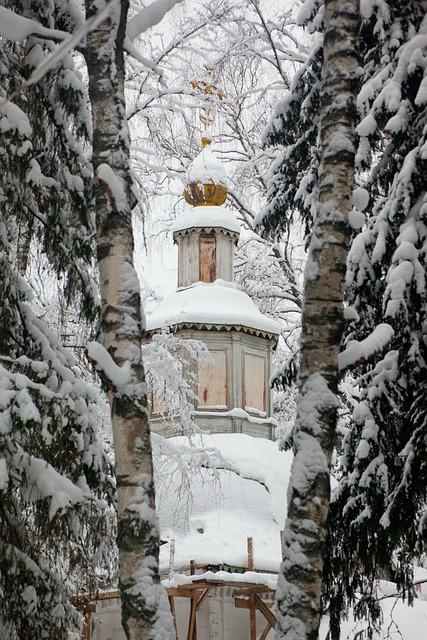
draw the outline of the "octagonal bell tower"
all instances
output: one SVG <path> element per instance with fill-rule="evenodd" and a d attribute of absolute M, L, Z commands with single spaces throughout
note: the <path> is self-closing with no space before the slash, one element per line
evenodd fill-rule
<path fill-rule="evenodd" d="M 195 412 L 196 422 L 202 430 L 211 433 L 243 433 L 272 439 L 275 423 L 271 416 L 272 407 L 269 383 L 272 351 L 276 345 L 280 329 L 277 322 L 261 313 L 248 295 L 235 286 L 233 275 L 234 251 L 240 232 L 240 226 L 232 211 L 224 206 L 227 196 L 227 181 L 224 167 L 211 150 L 211 137 L 206 129 L 202 141 L 202 150 L 189 167 L 184 196 L 189 208 L 177 218 L 172 230 L 174 242 L 178 245 L 178 290 L 164 299 L 147 319 L 147 332 L 149 336 L 165 327 L 180 333 L 181 337 L 202 340 L 208 347 L 211 358 L 210 362 L 199 366 L 195 392 L 199 402 Z M 151 420 L 153 430 L 162 431 L 162 421 L 153 404 Z"/>

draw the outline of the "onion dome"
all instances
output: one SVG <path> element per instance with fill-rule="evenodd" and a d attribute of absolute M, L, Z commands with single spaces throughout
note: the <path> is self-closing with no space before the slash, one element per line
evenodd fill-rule
<path fill-rule="evenodd" d="M 199 154 L 193 161 L 188 169 L 187 178 L 187 184 L 184 191 L 184 196 L 187 203 L 196 206 L 219 206 L 225 203 L 228 191 L 227 186 L 227 177 L 225 169 L 222 163 L 215 157 L 210 148 L 208 139 L 203 139 L 204 146 Z"/>

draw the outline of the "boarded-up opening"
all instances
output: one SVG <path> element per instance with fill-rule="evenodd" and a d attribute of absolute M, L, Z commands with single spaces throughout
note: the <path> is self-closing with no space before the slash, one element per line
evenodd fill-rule
<path fill-rule="evenodd" d="M 227 378 L 226 355 L 226 351 L 210 351 L 211 361 L 199 365 L 199 405 L 221 408 L 227 407 Z"/>
<path fill-rule="evenodd" d="M 199 241 L 199 280 L 203 282 L 214 282 L 216 278 L 216 240 L 215 235 L 211 234 L 212 235 L 201 235 Z"/>
<path fill-rule="evenodd" d="M 244 356 L 244 405 L 246 410 L 254 409 L 265 412 L 265 357 L 246 353 Z"/>

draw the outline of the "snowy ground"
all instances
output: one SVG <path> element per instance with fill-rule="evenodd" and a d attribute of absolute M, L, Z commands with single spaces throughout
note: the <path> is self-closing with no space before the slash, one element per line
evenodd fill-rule
<path fill-rule="evenodd" d="M 203 469 L 192 477 L 191 496 L 186 492 L 180 493 L 177 488 L 181 486 L 180 478 L 176 477 L 173 487 L 160 496 L 161 509 L 160 514 L 161 535 L 163 540 L 175 539 L 175 557 L 174 564 L 176 569 L 187 569 L 190 561 L 219 565 L 226 564 L 243 568 L 247 566 L 247 537 L 253 537 L 255 569 L 262 571 L 278 571 L 280 559 L 280 531 L 283 527 L 285 515 L 285 497 L 292 458 L 291 454 L 278 451 L 276 443 L 242 434 L 203 435 L 203 441 L 196 444 L 218 449 L 221 456 L 217 463 L 217 470 Z M 161 570 L 166 571 L 169 565 L 170 543 L 161 547 Z M 182 437 L 172 439 L 178 445 L 187 441 Z"/>
<path fill-rule="evenodd" d="M 276 443 L 242 434 L 214 434 L 196 438 L 193 444 L 197 448 L 217 449 L 220 455 L 216 460 L 216 470 L 211 465 L 189 475 L 190 486 L 184 490 L 181 474 L 175 471 L 165 483 L 161 503 L 160 519 L 162 540 L 167 541 L 161 548 L 161 571 L 164 576 L 170 576 L 164 583 L 171 586 L 193 580 L 187 575 L 190 561 L 243 568 L 247 567 L 247 536 L 254 539 L 254 560 L 256 573 L 250 572 L 229 574 L 223 571 L 198 575 L 197 579 L 204 577 L 231 581 L 244 581 L 262 583 L 275 589 L 276 577 L 280 562 L 280 533 L 285 519 L 287 487 L 292 459 L 292 453 L 278 451 Z M 381 634 L 377 638 L 395 640 L 424 640 L 427 636 L 427 586 L 423 585 L 413 608 L 391 596 L 396 592 L 394 584 L 382 581 L 381 588 L 385 597 L 381 602 L 384 618 Z M 343 625 L 341 638 L 353 639 L 364 627 L 363 623 L 356 623 L 351 617 Z M 183 436 L 168 440 L 178 450 L 189 443 Z M 328 622 L 325 616 L 321 629 L 320 640 L 326 640 Z M 418 569 L 416 580 L 427 579 L 427 570 Z M 176 542 L 171 567 L 171 539 Z"/>

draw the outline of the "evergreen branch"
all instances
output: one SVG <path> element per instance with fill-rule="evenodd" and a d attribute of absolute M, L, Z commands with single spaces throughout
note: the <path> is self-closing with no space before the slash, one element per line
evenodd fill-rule
<path fill-rule="evenodd" d="M 62 39 L 61 43 L 32 73 L 29 78 L 24 81 L 22 85 L 0 103 L 0 111 L 8 102 L 12 102 L 21 92 L 23 88 L 27 88 L 37 83 L 50 69 L 64 58 L 71 50 L 76 48 L 77 44 L 91 31 L 95 29 L 107 18 L 117 0 L 110 0 L 103 9 L 85 21 L 83 25 L 74 33 Z"/>

